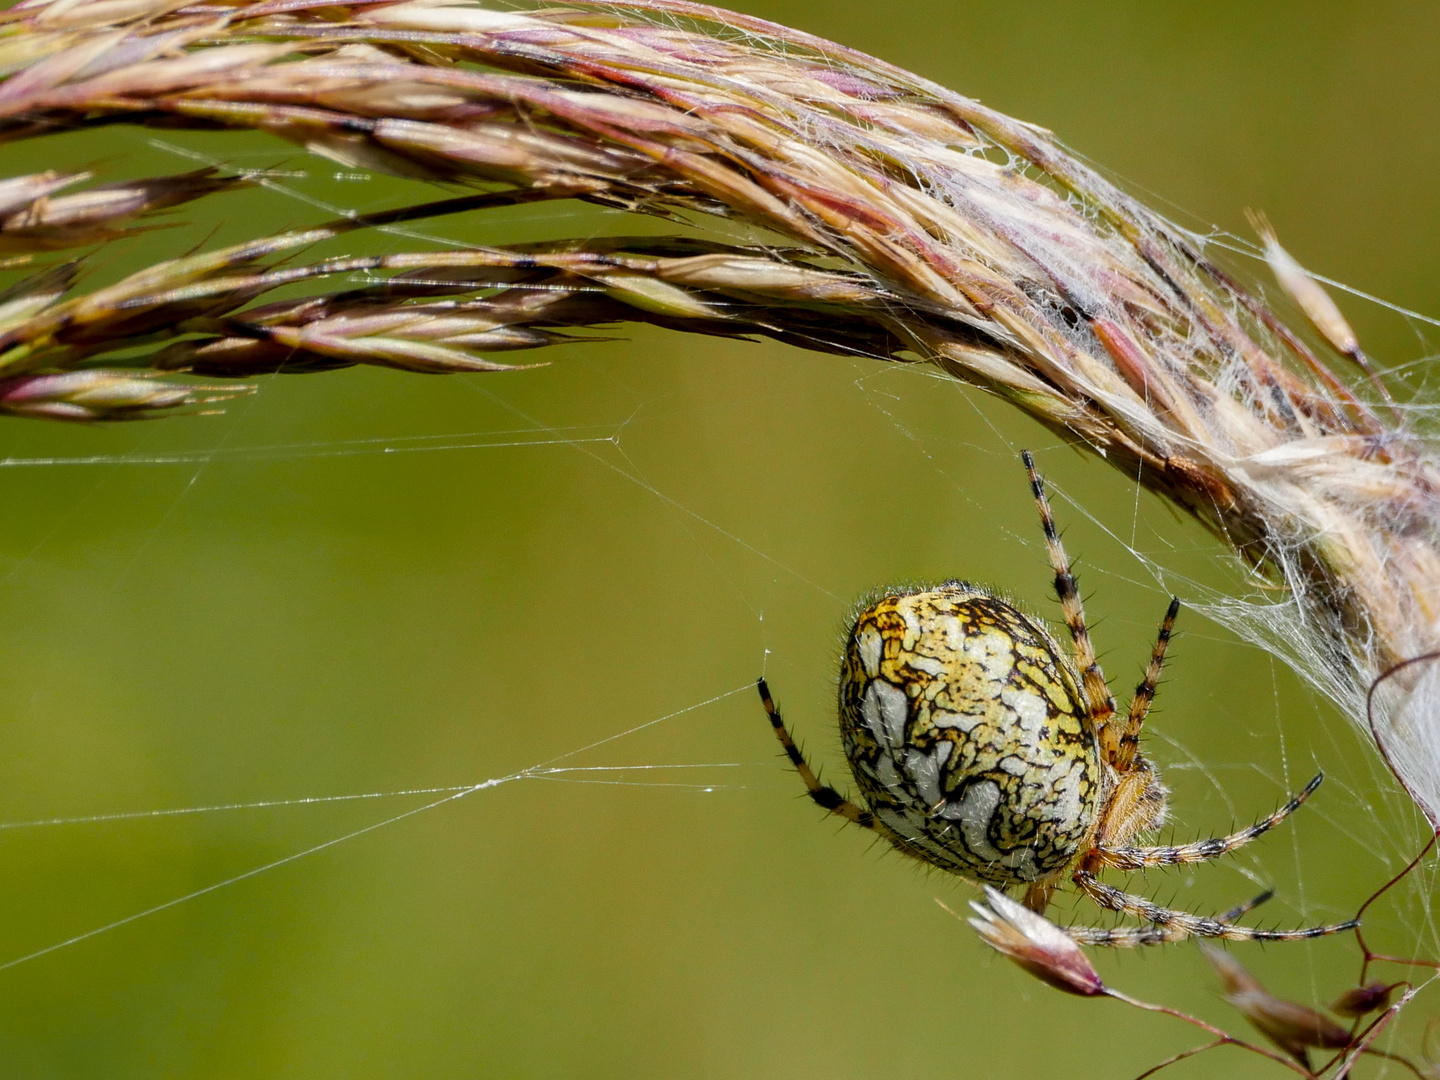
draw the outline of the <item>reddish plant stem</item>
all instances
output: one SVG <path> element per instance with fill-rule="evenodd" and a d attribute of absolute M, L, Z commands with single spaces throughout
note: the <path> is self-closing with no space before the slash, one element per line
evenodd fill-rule
<path fill-rule="evenodd" d="M 1178 1062 L 1215 1048 L 1227 1045 L 1227 1041 L 1223 1039 L 1217 1039 L 1208 1043 L 1179 1052 L 1149 1068 L 1137 1076 L 1134 1080 L 1143 1080 Z"/>
<path fill-rule="evenodd" d="M 1426 1074 L 1408 1058 L 1402 1055 L 1370 1047 L 1365 1047 L 1362 1052 L 1366 1055 L 1380 1057 L 1400 1064 L 1422 1080 L 1427 1080 Z"/>
<path fill-rule="evenodd" d="M 1247 1050 L 1278 1063 L 1307 1080 L 1312 1080 L 1313 1074 L 1284 1056 L 1238 1038 L 1219 1028 L 1191 1015 L 1167 1006 L 1142 1001 L 1108 987 L 1103 991 L 1109 997 L 1143 1010 L 1168 1015 L 1207 1032 L 1215 1037 L 1215 1041 L 1202 1048 L 1196 1048 L 1166 1062 L 1142 1075 L 1147 1077 L 1159 1068 L 1219 1045 L 1231 1045 Z"/>
<path fill-rule="evenodd" d="M 1354 1064 L 1362 1054 L 1370 1052 L 1370 1045 L 1383 1029 L 1409 1002 L 1418 992 L 1419 988 L 1412 987 L 1396 1002 L 1366 1029 L 1358 1041 L 1352 1041 L 1352 1045 L 1338 1053 L 1315 1074 L 1321 1075 L 1339 1063 L 1336 1080 L 1345 1080 Z M 1387 1052 L 1375 1051 L 1378 1056 L 1391 1057 Z"/>

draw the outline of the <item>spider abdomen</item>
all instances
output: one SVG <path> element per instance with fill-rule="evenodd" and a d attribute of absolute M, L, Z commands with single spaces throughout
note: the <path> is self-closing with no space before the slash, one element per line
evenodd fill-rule
<path fill-rule="evenodd" d="M 943 869 L 1000 886 L 1037 880 L 1068 866 L 1087 838 L 1096 809 L 1099 781 L 1098 755 L 1077 678 L 1048 633 L 1035 621 L 981 587 L 955 581 L 932 589 L 897 591 L 867 606 L 857 617 L 848 638 L 840 678 L 840 721 L 847 758 L 866 802 L 898 847 Z"/>

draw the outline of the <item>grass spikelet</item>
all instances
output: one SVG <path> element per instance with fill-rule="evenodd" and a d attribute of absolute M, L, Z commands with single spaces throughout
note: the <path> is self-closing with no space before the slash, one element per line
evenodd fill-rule
<path fill-rule="evenodd" d="M 80 193 L 55 196 L 55 192 L 89 178 L 89 173 L 62 175 L 49 172 L 5 180 L 0 195 L 0 254 L 30 254 L 108 242 L 156 226 L 128 227 L 134 219 L 174 207 L 211 194 L 249 185 L 243 177 L 221 176 L 216 168 L 205 168 L 186 174 L 98 185 Z"/>

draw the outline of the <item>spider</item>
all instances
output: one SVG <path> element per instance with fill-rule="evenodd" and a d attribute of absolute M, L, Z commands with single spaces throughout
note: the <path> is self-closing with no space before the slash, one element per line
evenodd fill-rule
<path fill-rule="evenodd" d="M 1124 717 L 1120 717 L 1091 643 L 1082 603 L 1029 451 L 1022 453 L 1044 532 L 1056 590 L 1073 645 L 1073 660 L 1039 622 L 991 590 L 955 579 L 934 587 L 904 587 L 869 597 L 849 633 L 840 672 L 839 717 L 844 748 L 865 806 L 821 782 L 791 737 L 762 677 L 757 686 L 776 735 L 817 805 L 889 840 L 899 851 L 949 872 L 1002 888 L 1025 886 L 1025 906 L 1042 915 L 1065 875 L 1099 907 L 1140 920 L 1147 926 L 1065 928 L 1082 945 L 1133 947 L 1198 937 L 1274 941 L 1307 939 L 1353 929 L 1357 922 L 1290 930 L 1266 930 L 1234 924 L 1265 896 L 1213 918 L 1168 908 L 1100 881 L 1102 868 L 1130 871 L 1207 861 L 1233 851 L 1282 823 L 1321 783 L 1321 773 L 1275 812 L 1238 833 L 1177 846 L 1137 846 L 1134 840 L 1164 823 L 1167 793 L 1154 767 L 1139 751 L 1139 737 L 1155 692 L 1180 601 L 1172 598 L 1143 678 Z"/>

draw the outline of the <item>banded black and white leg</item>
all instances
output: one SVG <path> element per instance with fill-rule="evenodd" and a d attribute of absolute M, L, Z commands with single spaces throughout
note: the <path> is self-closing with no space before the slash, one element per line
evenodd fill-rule
<path fill-rule="evenodd" d="M 1137 927 L 1102 928 L 1075 926 L 1065 928 L 1067 935 L 1080 944 L 1111 947 L 1132 947 L 1181 941 L 1191 937 L 1213 938 L 1236 941 L 1291 941 L 1311 939 L 1349 931 L 1359 925 L 1358 919 L 1341 923 L 1289 930 L 1273 930 L 1235 925 L 1233 920 L 1260 901 L 1252 901 L 1219 917 L 1207 917 L 1164 907 L 1142 897 L 1128 893 L 1100 881 L 1087 871 L 1076 871 L 1071 878 L 1081 891 L 1100 907 L 1134 918 L 1150 925 Z"/>
<path fill-rule="evenodd" d="M 1119 739 L 1114 722 L 1115 705 L 1089 635 L 1082 600 L 1050 509 L 1043 485 L 1030 452 L 1026 449 L 1021 456 L 1029 477 L 1031 489 L 1040 517 L 1050 562 L 1055 574 L 1054 586 L 1064 619 L 1074 645 L 1076 665 L 1081 676 L 1089 715 L 1100 738 L 1102 752 L 1107 762 L 1115 763 L 1119 750 Z"/>
<path fill-rule="evenodd" d="M 1155 695 L 1174 625 L 1180 606 L 1180 599 L 1172 597 L 1165 616 L 1160 627 L 1144 677 L 1136 689 L 1128 710 L 1125 729 L 1120 738 L 1115 765 L 1120 772 L 1129 769 L 1138 754 L 1139 737 Z"/>
<path fill-rule="evenodd" d="M 1300 808 L 1321 784 L 1325 775 L 1320 772 L 1304 788 L 1274 812 L 1243 829 L 1222 837 L 1214 837 L 1176 846 L 1097 846 L 1091 860 L 1094 865 L 1128 871 L 1197 863 L 1212 860 L 1239 848 L 1279 825 Z"/>
<path fill-rule="evenodd" d="M 762 678 L 756 682 L 762 703 L 776 736 L 790 761 L 802 779 L 810 797 L 820 807 L 849 821 L 868 829 L 880 831 L 873 813 L 842 795 L 837 789 L 821 782 L 788 731 L 781 715 L 773 700 L 766 680 Z"/>

